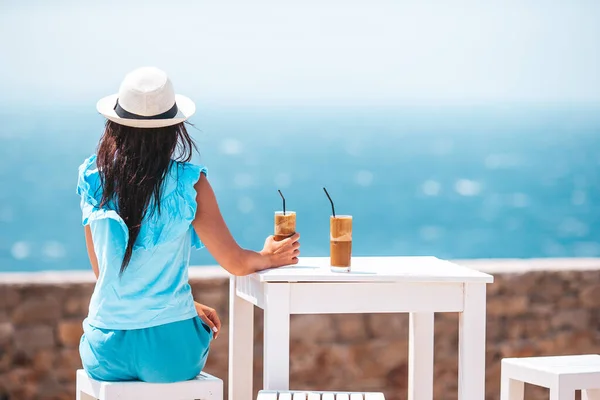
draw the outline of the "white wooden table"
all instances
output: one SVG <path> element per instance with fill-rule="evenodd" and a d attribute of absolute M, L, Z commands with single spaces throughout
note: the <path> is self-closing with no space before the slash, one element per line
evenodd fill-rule
<path fill-rule="evenodd" d="M 410 313 L 409 342 L 409 400 L 432 400 L 433 394 L 434 312 L 459 312 L 459 373 L 458 380 L 459 400 L 484 400 L 485 362 L 486 284 L 493 282 L 493 276 L 432 257 L 353 257 L 351 273 L 332 273 L 329 269 L 329 258 L 301 258 L 297 266 L 269 270 L 243 277 L 232 277 L 230 283 L 229 400 L 251 400 L 253 368 L 253 306 L 264 308 L 264 390 L 289 390 L 289 343 L 291 314 L 364 313 Z"/>

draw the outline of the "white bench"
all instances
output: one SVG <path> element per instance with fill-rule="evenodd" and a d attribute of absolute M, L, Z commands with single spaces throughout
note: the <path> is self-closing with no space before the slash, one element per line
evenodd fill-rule
<path fill-rule="evenodd" d="M 368 393 L 362 392 L 337 392 L 305 391 L 275 391 L 263 390 L 258 392 L 257 400 L 385 400 L 383 393 L 375 392 Z"/>
<path fill-rule="evenodd" d="M 524 383 L 534 384 L 550 389 L 550 400 L 575 400 L 575 390 L 582 390 L 582 400 L 600 400 L 600 355 L 575 355 L 571 356 L 538 357 L 520 358 L 507 358 L 502 360 L 501 371 L 501 400 L 524 400 Z"/>
<path fill-rule="evenodd" d="M 223 400 L 223 384 L 222 380 L 203 372 L 192 380 L 174 383 L 159 384 L 136 381 L 122 382 L 106 382 L 94 380 L 83 370 L 78 370 L 76 378 L 76 400 L 83 400 L 164 400 Z"/>

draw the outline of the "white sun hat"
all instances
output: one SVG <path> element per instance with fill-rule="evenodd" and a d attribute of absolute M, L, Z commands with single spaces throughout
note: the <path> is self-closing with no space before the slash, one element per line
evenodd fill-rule
<path fill-rule="evenodd" d="M 194 102 L 187 97 L 175 93 L 171 82 L 166 73 L 156 67 L 142 67 L 127 74 L 122 82 L 118 93 L 105 97 L 98 101 L 97 106 L 98 112 L 110 120 L 125 126 L 143 128 L 155 128 L 175 125 L 185 121 L 194 114 L 196 108 Z"/>

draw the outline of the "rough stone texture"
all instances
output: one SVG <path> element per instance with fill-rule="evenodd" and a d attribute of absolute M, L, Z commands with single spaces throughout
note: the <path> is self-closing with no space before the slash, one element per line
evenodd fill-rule
<path fill-rule="evenodd" d="M 68 347 L 78 347 L 81 337 L 83 333 L 83 329 L 81 320 L 68 320 L 59 322 L 57 328 L 59 341 L 63 346 Z"/>
<path fill-rule="evenodd" d="M 496 283 L 488 286 L 487 365 L 486 400 L 499 399 L 500 360 L 505 357 L 594 353 L 600 353 L 600 269 L 588 271 L 539 271 L 520 274 L 495 274 Z M 5 284 L 0 277 L 0 400 L 57 399 L 74 399 L 75 370 L 81 366 L 77 347 L 82 330 L 81 323 L 86 314 L 93 285 L 89 283 L 47 284 Z M 389 400 L 405 399 L 408 373 L 408 319 L 406 315 L 390 314 L 366 315 L 307 315 L 291 316 L 291 385 L 294 389 L 367 390 L 383 391 Z M 434 398 L 439 399 L 455 399 L 457 395 L 457 348 L 458 338 L 456 314 L 435 314 L 435 377 Z M 217 309 L 224 323 L 219 339 L 213 342 L 206 370 L 226 380 L 228 358 L 228 280 L 221 278 L 192 280 L 195 299 Z M 255 389 L 262 386 L 262 310 L 255 310 Z M 526 386 L 526 399 L 547 399 L 548 393 L 544 389 Z"/>

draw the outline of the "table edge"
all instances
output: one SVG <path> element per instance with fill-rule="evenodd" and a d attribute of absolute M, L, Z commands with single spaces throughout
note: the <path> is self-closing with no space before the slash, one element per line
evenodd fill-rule
<path fill-rule="evenodd" d="M 448 279 L 444 280 L 422 279 L 380 279 L 358 280 L 338 280 L 334 278 L 330 279 L 307 279 L 301 276 L 298 276 L 285 279 L 281 277 L 274 277 L 266 279 L 263 275 L 256 274 L 252 274 L 251 277 L 258 280 L 262 283 L 280 283 L 284 282 L 295 283 L 433 283 L 437 283 L 441 284 L 446 283 L 457 283 L 490 284 L 494 282 L 494 277 L 491 275 L 473 278 L 463 279 Z"/>

